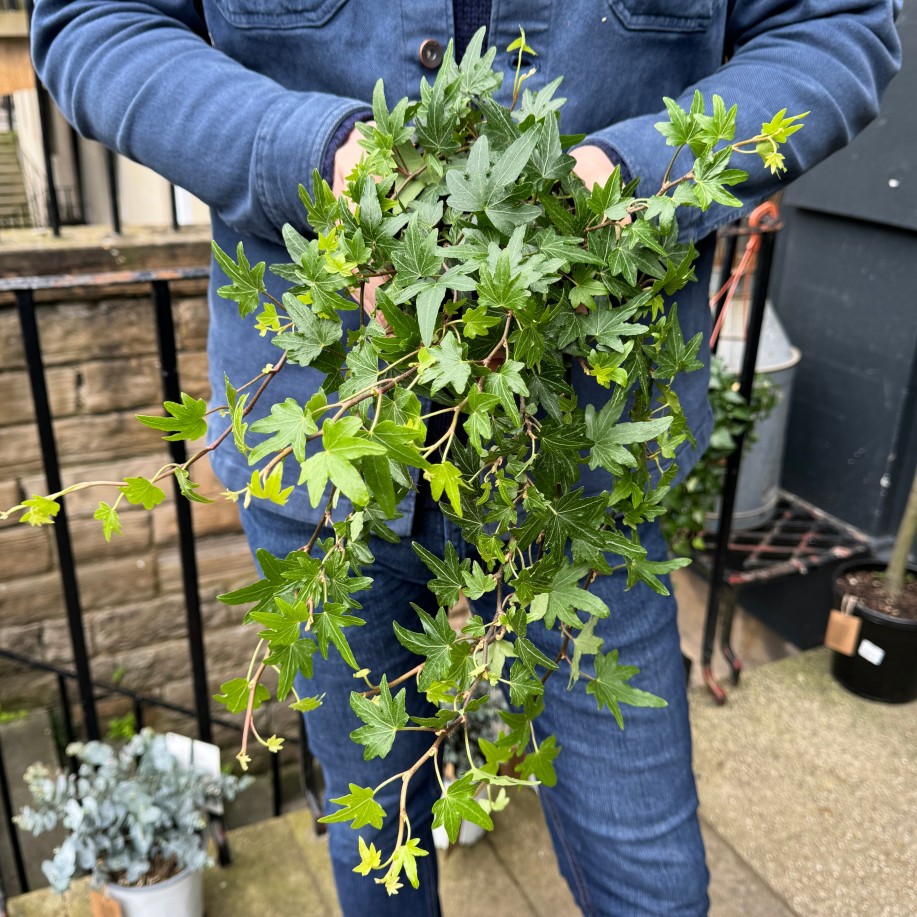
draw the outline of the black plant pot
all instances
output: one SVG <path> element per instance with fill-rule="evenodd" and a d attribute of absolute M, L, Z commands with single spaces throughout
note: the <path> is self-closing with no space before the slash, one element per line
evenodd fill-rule
<path fill-rule="evenodd" d="M 893 617 L 855 601 L 851 612 L 863 620 L 857 650 L 852 657 L 835 652 L 832 667 L 833 674 L 842 685 L 854 693 L 868 699 L 890 703 L 902 703 L 917 700 L 917 621 Z M 884 571 L 884 564 L 866 561 L 854 561 L 838 569 L 835 581 L 835 588 L 839 608 L 844 596 L 841 578 L 850 570 Z M 910 572 L 917 574 L 917 568 L 909 567 Z"/>

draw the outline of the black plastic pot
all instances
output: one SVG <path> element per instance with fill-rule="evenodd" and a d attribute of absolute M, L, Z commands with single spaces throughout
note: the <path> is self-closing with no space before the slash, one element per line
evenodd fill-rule
<path fill-rule="evenodd" d="M 856 601 L 851 612 L 863 620 L 857 650 L 852 657 L 835 652 L 832 667 L 833 674 L 842 685 L 859 696 L 888 703 L 902 703 L 917 700 L 917 621 L 893 617 Z M 867 561 L 854 561 L 838 569 L 835 587 L 839 608 L 845 595 L 840 579 L 851 570 L 884 571 L 885 565 Z M 917 568 L 909 567 L 910 572 L 917 574 Z"/>

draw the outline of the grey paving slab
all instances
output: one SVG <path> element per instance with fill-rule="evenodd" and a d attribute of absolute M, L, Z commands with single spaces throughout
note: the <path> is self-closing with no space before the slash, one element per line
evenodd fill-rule
<path fill-rule="evenodd" d="M 702 829 L 710 874 L 710 904 L 709 917 L 800 917 L 786 905 L 754 871 L 717 833 L 714 829 L 702 821 Z"/>
<path fill-rule="evenodd" d="M 692 692 L 692 716 L 697 774 L 702 816 L 791 910 L 806 917 L 914 917 L 917 913 L 917 726 L 917 704 L 883 705 L 857 698 L 835 683 L 829 672 L 830 653 L 816 650 L 749 671 L 724 708 L 717 708 L 703 691 Z"/>

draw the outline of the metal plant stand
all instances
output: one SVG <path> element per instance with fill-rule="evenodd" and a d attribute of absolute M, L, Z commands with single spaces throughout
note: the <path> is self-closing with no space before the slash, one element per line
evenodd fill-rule
<path fill-rule="evenodd" d="M 709 574 L 710 586 L 703 637 L 702 658 L 703 681 L 718 704 L 725 704 L 727 694 L 712 674 L 712 661 L 721 612 L 720 648 L 729 666 L 733 685 L 738 683 L 743 664 L 731 644 L 731 632 L 739 590 L 745 586 L 801 574 L 833 561 L 867 553 L 869 549 L 865 536 L 790 494 L 782 493 L 774 518 L 766 525 L 754 530 L 732 534 L 732 522 L 745 435 L 736 438 L 736 446 L 727 463 L 717 532 L 704 536 L 705 548 L 694 555 L 698 566 Z M 735 258 L 738 235 L 757 237 L 757 262 L 752 284 L 739 392 L 748 403 L 751 399 L 776 233 L 782 225 L 774 205 L 764 205 L 752 214 L 748 227 L 727 229 L 722 275 L 728 278 Z M 724 307 L 721 302 L 716 317 L 718 321 Z"/>

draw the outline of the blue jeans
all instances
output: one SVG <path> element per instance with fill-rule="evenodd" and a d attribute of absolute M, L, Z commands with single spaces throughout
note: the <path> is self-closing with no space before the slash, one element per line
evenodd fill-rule
<path fill-rule="evenodd" d="M 553 733 L 562 749 L 556 761 L 557 786 L 538 790 L 561 871 L 585 915 L 700 917 L 707 914 L 707 872 L 698 822 L 687 705 L 674 598 L 661 598 L 641 583 L 625 593 L 623 575 L 600 577 L 591 588 L 608 603 L 612 615 L 597 624 L 594 632 L 605 639 L 604 651 L 619 648 L 621 664 L 637 664 L 642 672 L 631 682 L 668 700 L 666 709 L 623 708 L 625 729 L 620 731 L 608 710 L 598 711 L 594 697 L 585 694 L 583 680 L 569 693 L 562 670 L 546 681 L 545 712 L 536 722 L 539 740 Z M 387 758 L 363 761 L 362 750 L 347 737 L 360 723 L 350 709 L 349 696 L 355 685 L 351 670 L 331 648 L 327 662 L 315 655 L 314 678 L 296 685 L 301 694 L 327 694 L 322 708 L 305 715 L 311 748 L 323 766 L 328 799 L 348 794 L 348 783 L 372 787 L 414 763 L 430 744 L 425 733 L 401 733 Z M 358 664 L 372 670 L 374 681 L 384 673 L 393 678 L 414 667 L 419 659 L 394 639 L 392 620 L 419 630 L 411 601 L 435 614 L 435 599 L 425 586 L 431 575 L 404 538 L 399 546 L 372 540 L 376 563 L 366 571 L 374 580 L 372 590 L 358 596 L 366 626 L 347 629 Z M 357 833 L 345 824 L 329 824 L 330 853 L 340 902 L 346 917 L 433 917 L 440 914 L 437 864 L 431 833 L 431 806 L 440 793 L 432 767 L 423 767 L 411 781 L 408 809 L 413 834 L 430 855 L 419 860 L 420 890 L 414 891 L 406 882 L 398 895 L 390 898 L 379 884 L 352 871 L 357 862 Z M 253 505 L 241 515 L 250 544 L 282 557 L 306 543 L 313 527 Z M 460 534 L 439 512 L 419 508 L 412 538 L 440 557 L 446 540 L 463 550 Z M 400 781 L 393 782 L 376 796 L 389 817 L 380 833 L 367 826 L 358 833 L 388 856 L 395 842 Z M 534 626 L 527 634 L 550 659 L 559 652 L 560 635 Z M 647 526 L 640 534 L 651 559 L 664 559 L 667 550 L 657 526 Z M 431 709 L 410 680 L 407 684 L 407 711 L 421 715 Z"/>

